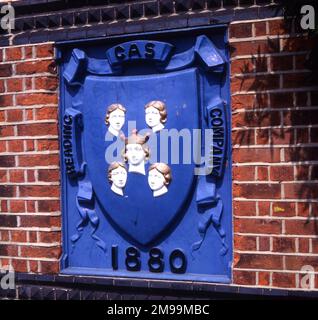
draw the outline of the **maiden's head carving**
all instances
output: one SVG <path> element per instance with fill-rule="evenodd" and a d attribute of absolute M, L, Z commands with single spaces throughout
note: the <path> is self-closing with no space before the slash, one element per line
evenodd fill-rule
<path fill-rule="evenodd" d="M 110 133 L 111 133 L 115 136 L 119 136 L 118 135 L 125 122 L 125 118 L 126 108 L 122 105 L 117 103 L 115 104 L 111 104 L 107 109 L 105 120 L 106 125 L 110 126 L 109 127 L 108 129 Z"/>
<path fill-rule="evenodd" d="M 167 186 L 169 185 L 172 179 L 171 170 L 169 166 L 167 164 L 163 163 L 154 163 L 149 167 L 148 174 L 148 183 L 150 187 L 153 191 L 153 196 L 156 197 L 160 196 L 168 192 Z"/>
<path fill-rule="evenodd" d="M 125 142 L 125 147 L 123 151 L 123 155 L 125 162 L 128 162 L 129 166 L 129 172 L 135 172 L 145 174 L 144 163 L 150 156 L 150 152 L 148 147 L 146 144 L 149 138 L 148 134 L 144 136 L 139 134 L 138 134 L 137 130 L 133 130 L 131 135 L 128 138 L 122 137 Z"/>
<path fill-rule="evenodd" d="M 167 120 L 167 113 L 166 106 L 164 102 L 158 100 L 154 100 L 146 104 L 145 109 L 145 120 L 148 126 L 155 132 L 159 131 L 164 128 L 164 124 Z"/>
<path fill-rule="evenodd" d="M 115 162 L 111 163 L 108 169 L 108 179 L 111 184 L 112 184 L 111 189 L 114 192 L 122 196 L 123 196 L 123 188 L 125 187 L 127 180 L 127 169 L 125 164 L 120 162 Z"/>

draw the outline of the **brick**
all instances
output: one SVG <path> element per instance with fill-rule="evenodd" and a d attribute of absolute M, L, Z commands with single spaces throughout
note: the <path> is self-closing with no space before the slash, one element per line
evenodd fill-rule
<path fill-rule="evenodd" d="M 283 71 L 292 70 L 293 68 L 293 56 L 286 56 L 282 57 L 272 57 L 270 58 L 270 62 L 271 70 L 274 71 Z"/>
<path fill-rule="evenodd" d="M 2 183 L 7 182 L 7 171 L 5 170 L 0 170 L 0 182 Z"/>
<path fill-rule="evenodd" d="M 306 73 L 302 73 L 284 74 L 283 77 L 283 88 L 298 88 L 304 86 L 311 85 L 311 77 L 309 72 L 304 72 Z"/>
<path fill-rule="evenodd" d="M 297 144 L 302 143 L 302 144 L 307 143 L 309 143 L 309 128 L 297 128 L 296 131 L 296 142 Z"/>
<path fill-rule="evenodd" d="M 59 155 L 55 154 L 46 154 L 42 155 L 40 154 L 38 155 L 23 155 L 19 156 L 19 165 L 22 167 L 41 166 L 56 165 L 60 164 L 59 163 Z"/>
<path fill-rule="evenodd" d="M 266 30 L 266 22 L 256 22 L 255 24 L 254 22 L 255 36 L 257 37 L 266 35 L 267 31 Z"/>
<path fill-rule="evenodd" d="M 41 242 L 48 243 L 61 242 L 61 233 L 59 232 L 39 232 L 39 241 Z"/>
<path fill-rule="evenodd" d="M 252 216 L 256 215 L 256 202 L 250 201 L 233 201 L 233 209 L 234 215 L 241 216 Z"/>
<path fill-rule="evenodd" d="M 296 180 L 309 180 L 309 166 L 303 165 L 302 166 L 298 166 L 294 167 L 296 168 Z"/>
<path fill-rule="evenodd" d="M 26 232 L 21 230 L 16 230 L 18 231 L 11 231 L 11 238 L 13 242 L 26 242 L 27 240 L 27 234 Z"/>
<path fill-rule="evenodd" d="M 12 266 L 16 273 L 17 272 L 25 272 L 29 271 L 27 269 L 27 262 L 26 260 L 16 259 L 12 259 Z"/>
<path fill-rule="evenodd" d="M 286 111 L 282 114 L 284 114 L 284 125 L 289 125 L 293 126 L 296 125 L 305 125 L 316 124 L 318 123 L 317 119 L 318 115 L 318 110 L 294 110 L 290 111 Z"/>
<path fill-rule="evenodd" d="M 23 142 L 22 140 L 10 140 L 12 141 L 8 141 L 8 151 L 11 152 L 22 152 L 24 151 L 24 147 Z"/>
<path fill-rule="evenodd" d="M 231 62 L 231 75 L 238 74 L 246 73 L 250 73 L 254 71 L 254 65 L 252 61 L 252 59 L 238 59 L 240 60 L 235 60 Z"/>
<path fill-rule="evenodd" d="M 0 150 L 1 154 L 2 152 L 6 152 L 6 141 L 0 141 Z M 0 131 L 1 133 L 1 129 Z"/>
<path fill-rule="evenodd" d="M 258 205 L 259 216 L 269 216 L 270 214 L 270 202 L 266 201 L 262 202 L 261 200 L 260 202 L 259 200 Z"/>
<path fill-rule="evenodd" d="M 40 139 L 42 140 L 38 140 L 38 151 L 49 151 L 47 150 L 54 151 L 59 150 L 59 144 L 58 140 L 45 140 Z"/>
<path fill-rule="evenodd" d="M 25 212 L 25 202 L 22 200 L 11 200 L 10 203 L 10 209 L 11 213 Z"/>
<path fill-rule="evenodd" d="M 0 80 L 0 93 L 4 93 L 5 91 L 4 80 Z"/>
<path fill-rule="evenodd" d="M 309 218 L 307 217 L 310 215 L 309 211 L 311 206 L 315 205 L 313 204 L 308 203 L 310 202 L 302 202 L 304 203 L 298 202 L 300 203 L 297 203 L 298 212 L 298 216 L 303 217 Z"/>
<path fill-rule="evenodd" d="M 272 149 L 258 148 L 254 148 L 250 149 L 234 149 L 233 152 L 233 161 L 236 162 L 242 163 L 253 162 L 276 162 L 280 161 L 280 153 L 278 149 L 270 150 Z"/>
<path fill-rule="evenodd" d="M 24 136 L 38 136 L 53 135 L 57 135 L 58 131 L 57 128 L 57 124 L 51 123 L 42 124 L 38 123 L 40 124 L 22 124 L 18 126 L 18 135 Z"/>
<path fill-rule="evenodd" d="M 54 62 L 50 60 L 49 61 L 45 61 L 27 62 L 18 63 L 16 66 L 16 74 L 18 75 L 22 75 L 26 74 L 27 75 L 41 73 L 46 73 L 55 74 L 56 72 L 56 67 Z"/>
<path fill-rule="evenodd" d="M 242 113 L 233 114 L 232 117 L 232 124 L 233 128 L 249 126 L 247 127 L 271 126 L 276 126 L 280 125 L 280 114 L 277 112 L 240 112 Z"/>
<path fill-rule="evenodd" d="M 6 156 L 0 156 L 0 167 L 11 167 L 15 166 L 15 157 L 10 155 L 11 156 L 7 155 L 4 155 Z"/>
<path fill-rule="evenodd" d="M 58 197 L 59 195 L 59 187 L 57 186 L 39 186 L 33 185 L 35 186 L 20 186 L 19 188 L 21 197 Z"/>
<path fill-rule="evenodd" d="M 6 94 L 8 95 L 1 95 L 0 98 L 0 103 L 1 107 L 3 107 L 12 106 L 13 104 L 13 96 L 10 94 Z"/>
<path fill-rule="evenodd" d="M 259 251 L 270 251 L 270 238 L 268 237 L 259 237 Z"/>
<path fill-rule="evenodd" d="M 24 46 L 23 49 L 24 47 L 24 51 L 25 59 L 32 59 L 33 57 L 33 47 L 31 46 Z"/>
<path fill-rule="evenodd" d="M 282 226 L 281 225 L 281 221 L 272 219 L 260 219 L 258 218 L 254 219 L 248 218 L 250 219 L 239 218 L 241 219 L 236 219 L 234 224 L 235 228 L 235 232 L 244 233 L 250 233 L 271 234 L 280 234 Z"/>
<path fill-rule="evenodd" d="M 58 170 L 38 170 L 38 180 L 41 181 L 51 182 L 55 182 L 59 181 L 60 177 L 60 174 Z"/>
<path fill-rule="evenodd" d="M 24 151 L 35 151 L 35 147 L 34 142 L 33 140 L 26 140 L 25 143 L 25 147 Z"/>
<path fill-rule="evenodd" d="M 30 272 L 34 272 L 35 273 L 39 272 L 38 263 L 38 261 L 35 261 L 32 260 L 28 261 L 30 268 Z"/>
<path fill-rule="evenodd" d="M 60 217 L 40 216 L 28 216 L 24 215 L 20 217 L 21 225 L 21 227 L 44 227 L 48 228 L 55 227 L 60 227 Z"/>
<path fill-rule="evenodd" d="M 270 20 L 272 21 L 268 21 L 269 27 L 269 35 L 273 35 L 277 36 L 278 35 L 282 35 L 290 32 L 291 31 L 289 28 L 288 24 L 283 20 Z"/>
<path fill-rule="evenodd" d="M 27 181 L 30 182 L 35 182 L 35 171 L 33 170 L 27 170 Z"/>
<path fill-rule="evenodd" d="M 261 286 L 269 286 L 270 284 L 270 273 L 268 272 L 260 271 L 258 274 L 258 285 Z"/>
<path fill-rule="evenodd" d="M 41 261 L 41 272 L 42 272 L 46 274 L 55 274 L 59 273 L 60 268 L 59 267 L 59 263 L 57 262 L 55 262 Z"/>
<path fill-rule="evenodd" d="M 235 235 L 234 238 L 234 246 L 235 250 L 246 251 L 256 251 L 256 237 L 254 236 L 247 236 Z"/>
<path fill-rule="evenodd" d="M 19 183 L 24 182 L 24 170 L 20 170 L 16 169 L 14 170 L 10 170 L 9 172 L 10 182 L 17 182 Z"/>
<path fill-rule="evenodd" d="M 284 238 L 286 237 L 280 238 L 276 237 L 274 238 L 273 239 L 273 251 L 276 252 L 282 252 L 291 253 L 296 251 L 295 244 L 295 239 L 293 238 Z"/>
<path fill-rule="evenodd" d="M 9 231 L 5 230 L 2 230 L 1 233 L 1 240 L 4 241 L 9 241 L 10 239 Z"/>
<path fill-rule="evenodd" d="M 247 38 L 252 36 L 252 24 L 244 23 L 240 24 L 231 24 L 230 27 L 230 38 Z"/>
<path fill-rule="evenodd" d="M 247 42 L 248 41 L 232 43 L 230 41 L 231 49 L 231 56 L 248 55 L 254 55 L 257 57 L 261 56 L 262 54 L 269 53 L 276 53 L 280 51 L 280 46 L 279 39 L 270 39 L 266 40 L 254 40 Z"/>
<path fill-rule="evenodd" d="M 293 95 L 289 93 L 281 92 L 279 93 L 271 93 L 270 95 L 271 107 L 274 108 L 289 108 L 293 106 Z"/>
<path fill-rule="evenodd" d="M 316 187 L 312 184 L 308 183 L 298 183 L 296 184 L 291 183 L 287 184 L 284 184 L 285 196 L 286 199 L 317 199 L 318 195 L 318 188 Z"/>
<path fill-rule="evenodd" d="M 316 256 L 286 256 L 286 268 L 289 270 L 301 270 L 302 267 L 306 265 L 308 265 L 312 266 L 315 270 L 317 273 L 318 269 L 318 260 Z"/>
<path fill-rule="evenodd" d="M 291 166 L 274 166 L 270 168 L 270 179 L 273 181 L 290 181 L 294 180 L 294 168 Z"/>
<path fill-rule="evenodd" d="M 296 284 L 296 280 L 295 279 L 296 275 L 293 273 L 280 273 L 274 272 L 272 278 L 272 283 L 274 287 L 289 288 L 295 288 Z"/>
<path fill-rule="evenodd" d="M 31 200 L 27 201 L 26 202 L 27 212 L 35 212 L 35 201 Z"/>
<path fill-rule="evenodd" d="M 290 147 L 288 148 L 284 148 L 285 160 L 286 161 L 311 161 L 315 161 L 317 160 L 317 156 L 318 148 L 312 147 L 294 147 Z"/>
<path fill-rule="evenodd" d="M 57 90 L 58 84 L 58 80 L 57 78 L 47 77 L 38 77 L 36 78 L 35 79 L 35 89 L 38 90 L 42 90 L 40 89 L 53 91 Z"/>
<path fill-rule="evenodd" d="M 19 47 L 11 48 L 6 48 L 5 53 L 6 61 L 10 61 L 21 60 L 22 56 L 22 49 L 23 48 Z"/>
<path fill-rule="evenodd" d="M 35 116 L 37 120 L 57 120 L 58 118 L 58 109 L 55 107 L 43 107 L 35 110 L 37 111 L 35 112 L 36 116 Z"/>
<path fill-rule="evenodd" d="M 17 92 L 22 91 L 23 85 L 23 80 L 19 78 L 12 78 L 7 80 L 7 88 L 8 92 Z"/>
<path fill-rule="evenodd" d="M 269 129 L 256 129 L 256 144 L 269 144 Z"/>
<path fill-rule="evenodd" d="M 269 177 L 269 168 L 266 166 L 258 166 L 257 169 L 257 180 L 260 181 L 267 181 Z"/>
<path fill-rule="evenodd" d="M 233 282 L 238 285 L 255 285 L 256 283 L 256 272 L 248 271 L 235 270 L 233 273 L 234 279 L 233 277 Z"/>
<path fill-rule="evenodd" d="M 17 246 L 13 245 L 4 245 L 0 244 L 0 256 L 17 256 L 18 252 Z"/>
<path fill-rule="evenodd" d="M 314 45 L 314 43 L 313 39 L 306 37 L 301 37 L 297 38 L 294 38 L 282 39 L 282 51 L 286 52 L 301 51 L 308 51 L 312 49 Z"/>
<path fill-rule="evenodd" d="M 253 130 L 240 130 L 236 131 L 233 131 L 232 134 L 232 138 L 233 144 L 248 145 L 254 145 L 255 143 L 255 139 L 254 135 L 255 135 Z"/>
<path fill-rule="evenodd" d="M 241 109 L 250 109 L 254 107 L 255 106 L 256 96 L 253 94 L 246 94 L 242 95 L 238 95 L 232 96 L 231 103 L 232 101 L 232 110 Z"/>
<path fill-rule="evenodd" d="M 233 167 L 233 180 L 246 181 L 251 181 L 255 180 L 255 168 L 251 166 L 242 167 Z"/>
<path fill-rule="evenodd" d="M 287 217 L 291 217 L 296 215 L 296 207 L 295 203 L 291 202 L 273 202 L 272 205 L 272 215 L 275 216 Z"/>
<path fill-rule="evenodd" d="M 259 254 L 247 254 L 243 253 L 245 254 L 239 254 L 236 260 L 234 266 L 237 268 L 264 269 L 269 270 L 282 269 L 283 267 L 283 257 L 278 255 Z"/>
<path fill-rule="evenodd" d="M 45 45 L 40 45 L 36 46 L 36 57 L 39 58 L 53 57 L 54 52 L 53 45 L 51 44 L 43 44 Z"/>
<path fill-rule="evenodd" d="M 60 247 L 53 247 L 47 248 L 43 247 L 27 246 L 21 246 L 21 256 L 24 257 L 29 257 L 48 258 L 59 258 L 61 251 Z"/>
<path fill-rule="evenodd" d="M 14 126 L 8 126 L 2 125 L 0 128 L 0 136 L 3 137 L 13 136 L 14 134 Z"/>
<path fill-rule="evenodd" d="M 299 238 L 299 252 L 304 253 L 309 253 L 309 239 L 305 238 Z M 315 252 L 314 249 L 313 252 Z M 314 240 L 316 239 L 311 239 Z"/>
<path fill-rule="evenodd" d="M 29 236 L 29 241 L 33 243 L 36 243 L 37 241 L 37 237 L 38 239 L 37 234 L 37 232 L 30 231 L 28 232 Z"/>
<path fill-rule="evenodd" d="M 10 77 L 12 74 L 12 65 L 10 64 L 1 64 L 0 67 L 0 77 Z"/>
<path fill-rule="evenodd" d="M 285 223 L 286 234 L 293 235 L 311 235 L 315 236 L 317 231 L 317 222 L 314 220 L 287 220 Z"/>
<path fill-rule="evenodd" d="M 57 200 L 38 200 L 38 211 L 41 212 L 56 212 L 60 210 L 60 202 Z"/>
<path fill-rule="evenodd" d="M 16 193 L 15 191 L 15 187 L 11 185 L 0 185 L 0 193 L 2 197 L 14 197 Z"/>
<path fill-rule="evenodd" d="M 269 184 L 261 183 L 263 184 L 255 183 L 235 184 L 234 182 L 233 195 L 236 197 L 241 197 L 251 199 L 269 199 L 267 198 L 275 199 L 279 199 L 281 196 L 281 186 L 278 184 Z"/>
<path fill-rule="evenodd" d="M 58 100 L 57 101 L 57 96 L 56 94 L 48 93 L 35 93 L 33 94 L 21 94 L 17 96 L 17 105 L 21 105 L 26 106 L 41 104 L 57 104 Z"/>
<path fill-rule="evenodd" d="M 0 209 L 2 213 L 4 212 L 8 212 L 8 208 L 7 203 L 9 201 L 5 200 L 0 200 Z"/>
<path fill-rule="evenodd" d="M 280 86 L 280 79 L 279 75 L 259 75 L 253 76 L 250 75 L 246 76 L 236 76 L 232 78 L 231 85 L 231 92 L 250 91 L 269 90 L 274 89 L 278 89 Z"/>

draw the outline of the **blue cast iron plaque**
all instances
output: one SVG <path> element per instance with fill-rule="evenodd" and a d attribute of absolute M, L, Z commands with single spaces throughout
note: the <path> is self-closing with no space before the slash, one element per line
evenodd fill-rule
<path fill-rule="evenodd" d="M 229 66 L 226 27 L 216 27 L 158 33 L 149 33 L 84 42 L 58 43 L 58 55 L 60 66 L 60 120 L 63 220 L 63 250 L 62 273 L 219 282 L 230 282 L 232 255 L 231 194 L 231 180 L 229 78 Z"/>

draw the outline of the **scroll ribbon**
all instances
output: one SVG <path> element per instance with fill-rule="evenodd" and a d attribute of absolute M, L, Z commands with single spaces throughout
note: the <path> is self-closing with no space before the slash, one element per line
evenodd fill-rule
<path fill-rule="evenodd" d="M 204 176 L 199 176 L 198 180 L 199 179 L 197 188 L 196 201 L 199 208 L 199 211 L 203 212 L 201 218 L 199 222 L 198 229 L 201 239 L 197 242 L 192 245 L 192 251 L 198 250 L 201 246 L 204 240 L 207 231 L 210 225 L 212 224 L 219 236 L 222 243 L 222 248 L 220 252 L 221 255 L 225 255 L 228 251 L 228 247 L 225 241 L 225 232 L 221 225 L 221 219 L 223 211 L 223 203 L 221 197 L 217 194 L 216 189 L 216 181 L 214 177 Z M 209 180 L 208 183 L 205 179 Z"/>
<path fill-rule="evenodd" d="M 90 222 L 93 229 L 91 236 L 96 242 L 97 246 L 101 248 L 104 251 L 106 251 L 106 245 L 104 241 L 95 234 L 99 225 L 99 218 L 96 213 L 94 209 L 93 202 L 93 190 L 92 185 L 88 178 L 86 173 L 83 179 L 78 181 L 78 192 L 76 198 L 76 205 L 80 215 L 80 220 L 76 226 L 77 232 L 70 238 L 73 244 L 78 241 L 81 237 L 85 226 Z"/>

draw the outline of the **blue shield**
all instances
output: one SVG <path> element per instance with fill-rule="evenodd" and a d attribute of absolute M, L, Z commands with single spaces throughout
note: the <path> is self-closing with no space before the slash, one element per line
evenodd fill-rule
<path fill-rule="evenodd" d="M 113 141 L 105 141 L 105 136 L 107 129 L 105 122 L 106 107 L 115 103 L 121 103 L 127 109 L 125 125 L 121 128 L 126 137 L 131 134 L 128 130 L 128 121 L 135 121 L 137 130 L 148 128 L 145 121 L 145 105 L 151 100 L 159 100 L 165 102 L 167 113 L 167 120 L 165 124 L 165 129 L 175 129 L 179 132 L 184 129 L 191 131 L 191 143 L 193 143 L 192 130 L 199 128 L 199 107 L 197 87 L 197 68 L 192 68 L 184 71 L 173 72 L 160 75 L 124 76 L 109 76 L 99 77 L 92 75 L 87 77 L 84 86 L 83 114 L 84 128 L 90 128 L 84 131 L 83 144 L 84 152 L 86 156 L 88 175 L 91 181 L 96 198 L 105 216 L 118 232 L 141 245 L 148 245 L 171 231 L 182 213 L 186 212 L 187 200 L 189 193 L 193 192 L 194 177 L 194 165 L 192 153 L 190 163 L 184 163 L 183 153 L 185 146 L 180 136 L 179 143 L 179 163 L 175 163 L 171 156 L 172 140 L 168 140 L 168 150 L 160 150 L 160 132 L 154 133 L 157 144 L 157 150 L 150 150 L 150 160 L 145 164 L 146 175 L 129 172 L 123 196 L 119 196 L 112 191 L 107 176 L 108 164 L 105 160 L 105 151 Z M 159 197 L 154 197 L 147 181 L 148 169 L 151 163 L 160 161 L 152 159 L 151 155 L 159 155 L 160 151 L 167 153 L 168 164 L 171 169 L 172 180 L 168 188 L 168 192 Z M 188 150 L 192 150 L 191 146 Z"/>

